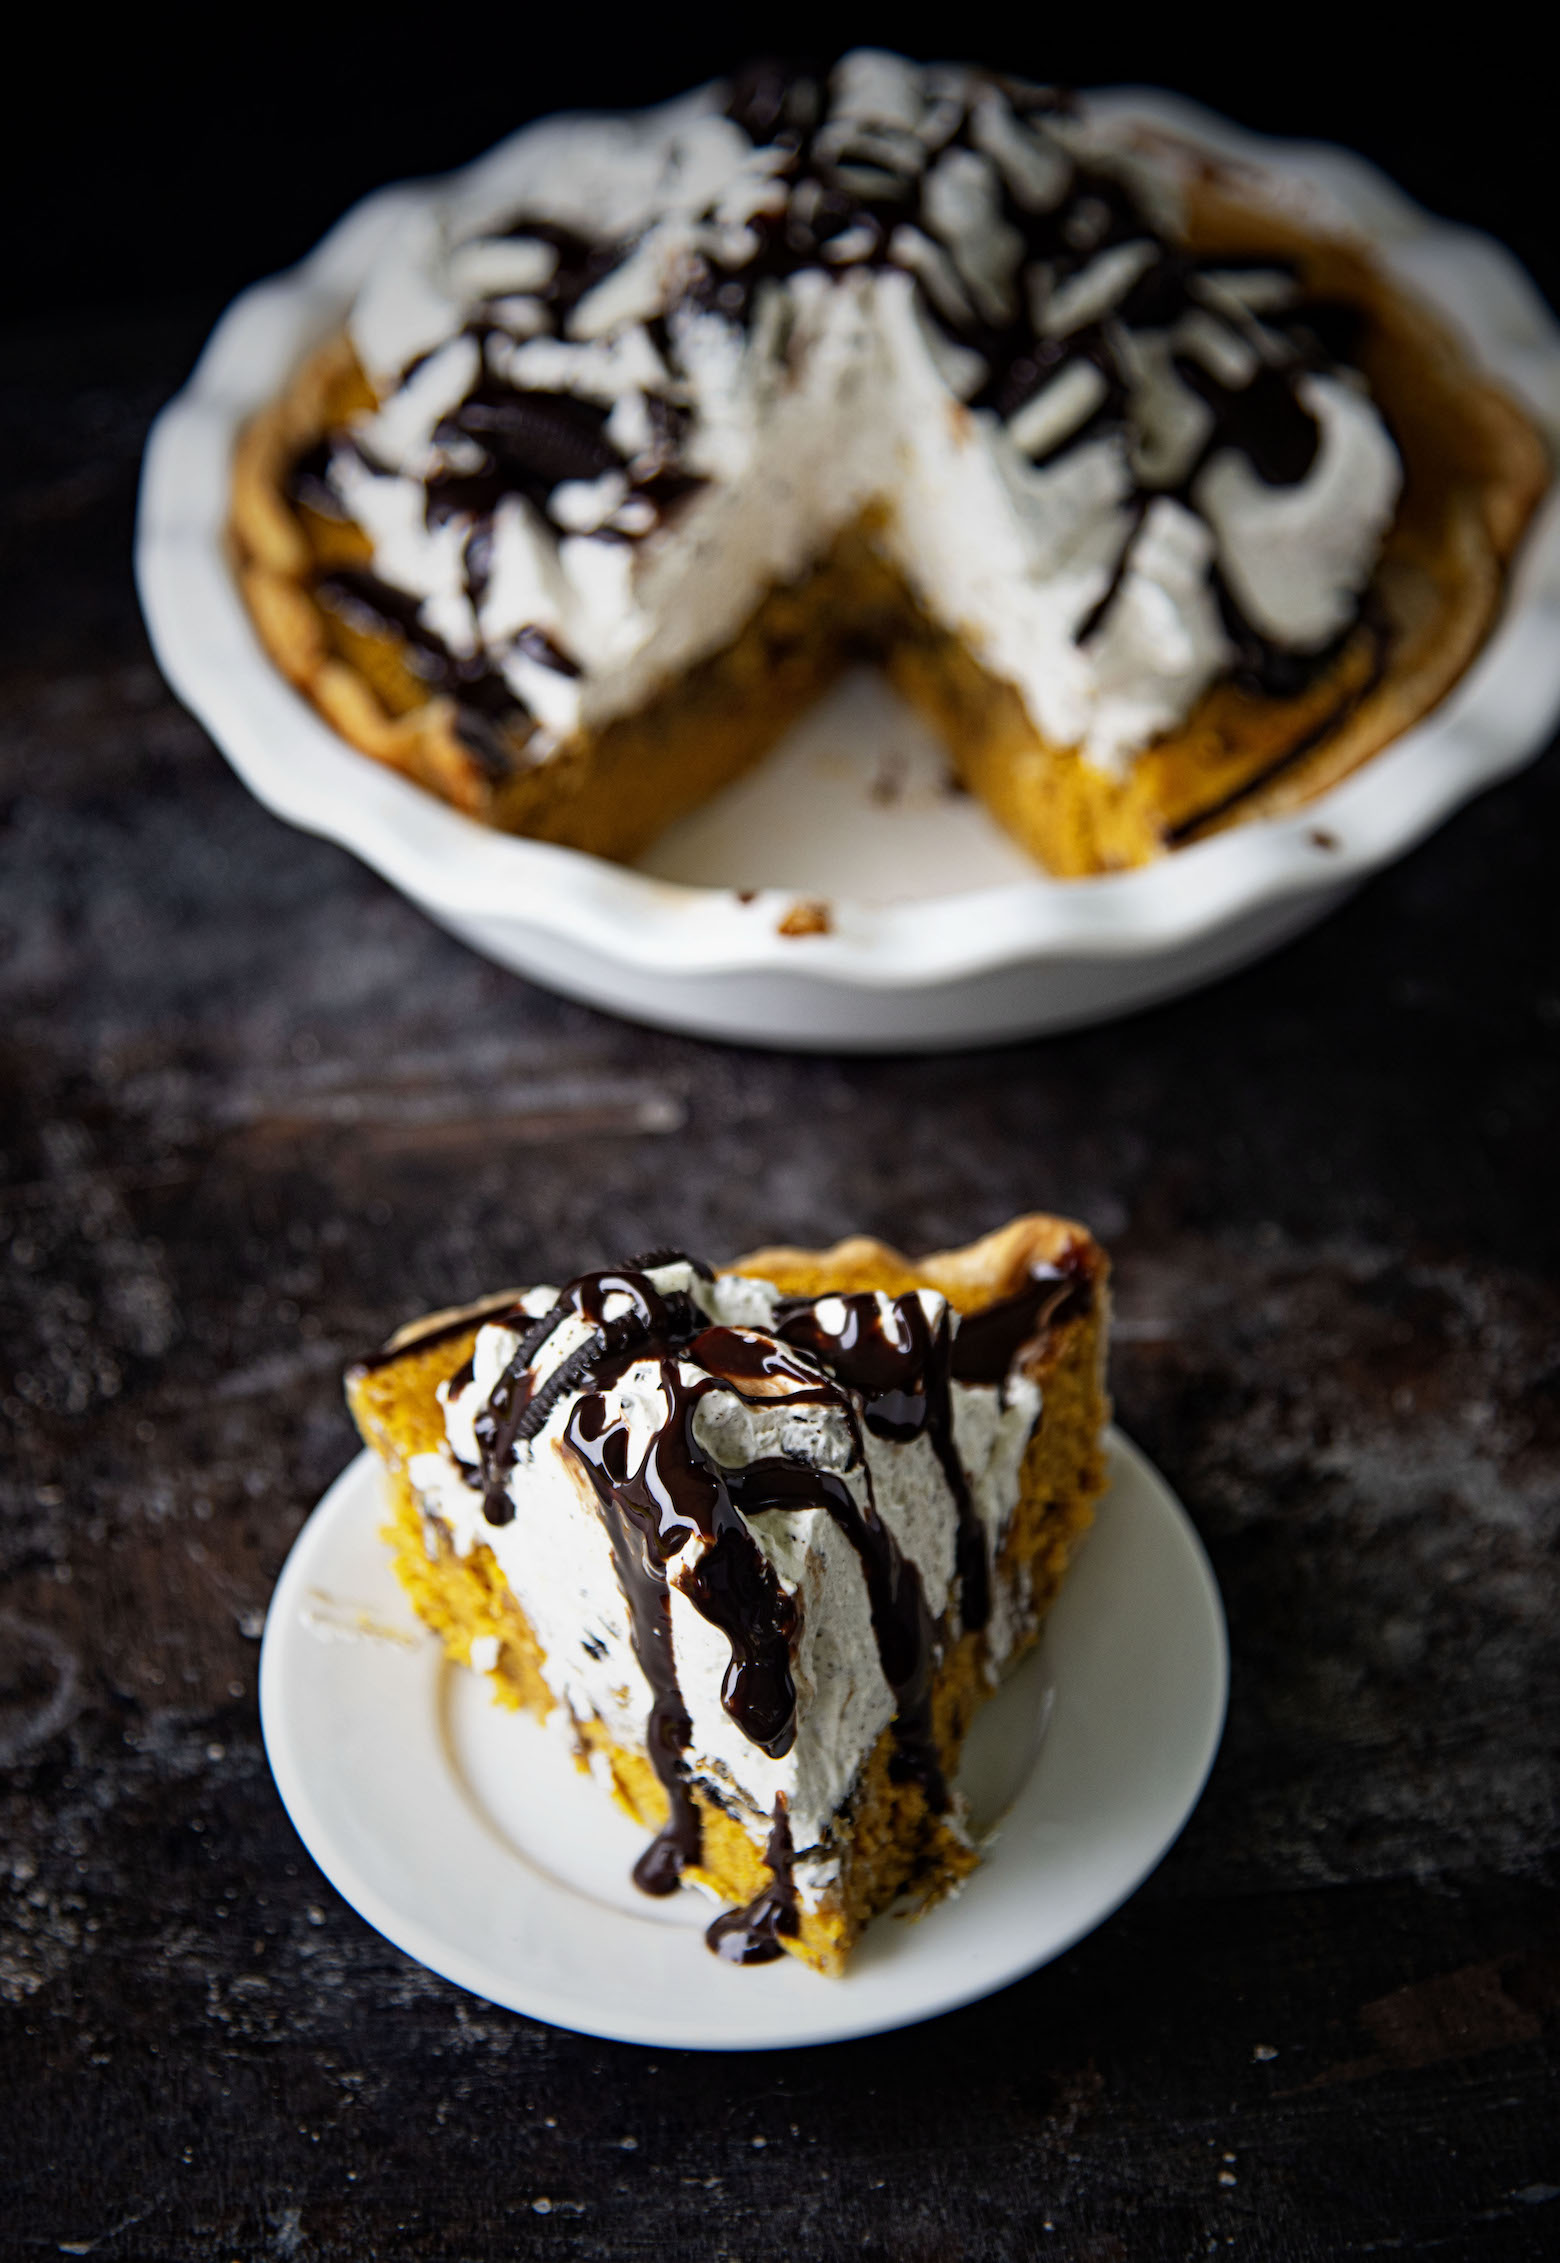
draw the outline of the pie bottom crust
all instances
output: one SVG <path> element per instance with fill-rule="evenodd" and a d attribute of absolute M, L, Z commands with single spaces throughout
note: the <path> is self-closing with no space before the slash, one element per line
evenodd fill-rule
<path fill-rule="evenodd" d="M 1216 683 L 1185 721 L 1113 775 L 1038 732 L 1016 688 L 987 668 L 959 629 L 927 619 L 881 548 L 884 506 L 848 531 L 800 583 L 770 590 L 734 642 L 665 686 L 642 710 L 575 737 L 549 758 L 500 770 L 460 738 L 451 699 L 428 694 L 395 634 L 364 634 L 325 610 L 312 591 L 322 571 L 368 562 L 368 543 L 357 529 L 293 505 L 287 479 L 299 455 L 374 399 L 345 336 L 328 342 L 241 437 L 234 464 L 232 534 L 245 601 L 269 655 L 348 742 L 487 824 L 630 862 L 665 828 L 757 762 L 853 659 L 876 658 L 945 739 L 957 777 L 1040 864 L 1067 878 L 1140 865 L 1205 833 L 1302 808 L 1398 737 L 1437 704 L 1476 655 L 1500 611 L 1507 567 L 1550 474 L 1547 449 L 1528 418 L 1499 387 L 1481 377 L 1441 322 L 1387 280 L 1359 245 L 1305 229 L 1228 167 L 1191 160 L 1178 144 L 1189 246 L 1200 253 L 1292 262 L 1308 292 L 1353 304 L 1366 316 L 1362 363 L 1403 456 L 1406 488 L 1368 599 L 1370 617 L 1299 696 L 1279 699 Z"/>
<path fill-rule="evenodd" d="M 1083 1227 L 1032 1214 L 967 1247 L 912 1262 L 879 1241 L 857 1236 L 824 1251 L 759 1249 L 726 1269 L 770 1280 L 788 1296 L 936 1288 L 961 1312 L 975 1312 L 1023 1288 L 1033 1266 L 1081 1251 L 1092 1289 L 1088 1310 L 1053 1327 L 1026 1356 L 1025 1369 L 1042 1388 L 1042 1415 L 1023 1462 L 1019 1496 L 996 1561 L 995 1579 L 1018 1602 L 1019 1636 L 1000 1670 L 1004 1677 L 1033 1644 L 1104 1486 L 1106 1260 Z M 474 1641 L 496 1639 L 499 1655 L 490 1677 L 495 1700 L 545 1718 L 556 1708 L 534 1632 L 486 1545 L 461 1558 L 440 1529 L 424 1518 L 405 1470 L 412 1455 L 436 1449 L 445 1434 L 436 1388 L 467 1360 L 483 1317 L 512 1303 L 512 1291 L 457 1312 L 432 1315 L 393 1338 L 386 1356 L 350 1371 L 346 1392 L 357 1426 L 384 1466 L 392 1518 L 385 1529 L 395 1571 L 420 1617 L 442 1638 L 449 1659 L 469 1666 Z M 865 1924 L 896 1903 L 924 1908 L 958 1884 L 980 1859 L 955 1815 L 933 1814 L 920 1784 L 894 1781 L 892 1727 L 883 1731 L 835 1825 L 842 1874 L 784 1945 L 810 1967 L 837 1976 Z M 952 1781 L 970 1721 L 999 1684 L 982 1632 L 951 1644 L 934 1672 L 932 1725 L 944 1773 Z M 724 1902 L 747 1903 L 770 1881 L 760 1846 L 747 1828 L 695 1784 L 703 1841 L 701 1864 L 686 1874 Z M 604 1763 L 618 1803 L 650 1834 L 667 1820 L 666 1796 L 643 1750 L 625 1748 L 595 1716 L 572 1723 L 579 1764 Z"/>

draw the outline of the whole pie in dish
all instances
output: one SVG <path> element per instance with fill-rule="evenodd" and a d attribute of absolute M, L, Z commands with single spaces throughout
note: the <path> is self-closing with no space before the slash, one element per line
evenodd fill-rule
<path fill-rule="evenodd" d="M 924 1905 L 957 1884 L 977 1862 L 953 1779 L 971 1717 L 1035 1639 L 1104 1483 L 1106 1260 L 1084 1228 L 1031 1215 L 970 1246 L 912 1263 L 876 1240 L 759 1251 L 720 1273 L 670 1250 L 417 1323 L 347 1377 L 350 1408 L 388 1473 L 393 1563 L 412 1601 L 455 1660 L 490 1675 L 496 1698 L 548 1720 L 649 1835 L 633 1877 L 652 1895 L 691 1880 L 728 1905 L 706 1935 L 716 1953 L 745 1964 L 789 1952 L 835 1974 L 870 1917 L 907 1897 Z"/>
<path fill-rule="evenodd" d="M 414 206 L 381 247 L 347 320 L 241 438 L 231 524 L 247 603 L 268 652 L 348 740 L 489 824 L 624 859 L 759 758 L 851 659 L 876 658 L 943 733 L 956 774 L 1040 863 L 1066 876 L 1134 865 L 1230 822 L 1299 807 L 1401 734 L 1456 682 L 1499 614 L 1506 572 L 1550 469 L 1527 417 L 1367 254 L 1254 173 L 1011 78 L 859 51 L 822 79 L 765 65 L 640 116 L 550 119 L 505 143 L 440 201 Z"/>

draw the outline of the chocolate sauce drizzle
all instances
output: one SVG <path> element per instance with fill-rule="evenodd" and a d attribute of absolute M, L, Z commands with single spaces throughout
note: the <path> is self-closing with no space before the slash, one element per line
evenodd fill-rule
<path fill-rule="evenodd" d="M 946 1306 L 932 1324 L 919 1297 L 850 1296 L 782 1302 L 773 1335 L 709 1322 L 687 1293 L 658 1291 L 648 1272 L 690 1259 L 659 1249 L 630 1264 L 582 1274 L 525 1328 L 475 1423 L 485 1515 L 496 1526 L 513 1516 L 507 1483 L 517 1452 L 568 1394 L 577 1394 L 563 1436 L 595 1492 L 628 1613 L 631 1643 L 652 1694 L 646 1750 L 667 1798 L 668 1821 L 633 1870 L 643 1891 L 668 1894 L 701 1853 L 701 1827 L 685 1761 L 692 1728 L 678 1682 L 670 1605 L 671 1582 L 731 1645 L 720 1698 L 733 1723 L 770 1758 L 783 1758 L 796 1739 L 795 1653 L 801 1614 L 749 1527 L 767 1512 L 821 1507 L 849 1542 L 861 1564 L 879 1659 L 895 1701 L 893 1777 L 918 1784 L 933 1814 L 949 1807 L 931 1716 L 932 1677 L 944 1632 L 933 1620 L 916 1566 L 904 1556 L 876 1508 L 864 1431 L 898 1443 L 929 1436 L 958 1510 L 959 1624 L 983 1627 L 991 1609 L 986 1543 L 952 1436 L 951 1381 L 1002 1382 L 1020 1349 L 1090 1293 L 1084 1253 L 1038 1269 L 1019 1294 L 954 1328 Z M 779 1455 L 727 1469 L 696 1436 L 698 1408 L 713 1393 L 731 1394 L 747 1405 L 824 1406 L 843 1416 L 851 1448 L 844 1473 Z M 717 1920 L 708 1937 L 716 1953 L 747 1963 L 774 1955 L 797 1924 L 789 1816 L 780 1801 L 766 1854 L 772 1881 L 748 1908 Z M 666 1411 L 638 1455 L 630 1424 L 613 1413 L 610 1395 L 632 1365 L 652 1365 Z M 550 1337 L 572 1316 L 585 1321 L 589 1334 L 539 1382 L 534 1365 Z M 705 1543 L 694 1560 L 673 1570 L 695 1536 Z"/>
<path fill-rule="evenodd" d="M 959 1617 L 966 1632 L 984 1628 L 990 1616 L 990 1579 L 985 1531 L 973 1507 L 966 1475 L 953 1439 L 951 1397 L 953 1331 L 949 1309 L 944 1305 L 934 1330 L 918 1294 L 888 1299 L 866 1293 L 780 1306 L 776 1324 L 785 1340 L 807 1347 L 826 1369 L 863 1400 L 863 1419 L 869 1431 L 895 1443 L 907 1443 L 925 1434 L 930 1440 L 956 1506 L 957 1527 L 955 1563 L 959 1584 Z M 838 1329 L 823 1326 L 822 1307 L 842 1313 Z"/>
<path fill-rule="evenodd" d="M 771 1872 L 770 1880 L 747 1905 L 720 1914 L 705 1931 L 706 1944 L 722 1959 L 746 1965 L 773 1961 L 784 1953 L 783 1938 L 795 1938 L 800 1929 L 794 1873 L 794 1851 L 785 1795 L 777 1796 L 772 1827 L 763 1857 Z"/>
<path fill-rule="evenodd" d="M 864 1522 L 843 1481 L 799 1463 L 769 1459 L 729 1472 L 698 1444 L 693 1427 L 699 1403 L 710 1393 L 726 1390 L 754 1405 L 767 1399 L 741 1391 L 741 1380 L 794 1380 L 801 1388 L 785 1393 L 788 1403 L 829 1403 L 842 1397 L 817 1371 L 776 1355 L 778 1349 L 729 1329 L 705 1328 L 691 1339 L 648 1338 L 592 1372 L 594 1388 L 572 1412 L 564 1437 L 589 1474 L 613 1539 L 615 1562 L 629 1607 L 634 1645 L 654 1694 L 647 1746 L 669 1802 L 668 1824 L 634 1874 L 647 1891 L 670 1891 L 682 1867 L 697 1858 L 699 1826 L 682 1756 L 692 1731 L 677 1688 L 668 1592 L 669 1563 L 697 1533 L 708 1543 L 696 1563 L 676 1576 L 679 1590 L 731 1643 L 731 1659 L 720 1690 L 724 1709 L 752 1743 L 777 1760 L 790 1750 L 796 1734 L 796 1695 L 791 1664 L 800 1615 L 744 1521 L 770 1507 L 818 1505 L 820 1495 L 855 1535 Z M 668 1411 L 637 1468 L 630 1468 L 628 1426 L 610 1421 L 605 1393 L 628 1363 L 655 1358 Z M 674 1355 L 681 1349 L 704 1371 L 688 1381 Z"/>
<path fill-rule="evenodd" d="M 512 735 L 518 726 L 523 737 L 527 727 L 525 712 L 499 669 L 485 652 L 456 656 L 422 618 L 419 600 L 391 586 L 365 568 L 339 568 L 319 577 L 314 592 L 323 610 L 360 635 L 398 638 L 407 667 L 434 692 L 448 694 L 455 703 L 457 733 L 491 778 L 501 781 L 517 768 L 519 742 Z"/>
<path fill-rule="evenodd" d="M 479 1445 L 486 1518 L 493 1524 L 507 1523 L 514 1513 L 506 1488 L 518 1445 L 537 1434 L 560 1399 L 592 1376 L 600 1365 L 654 1336 L 685 1341 L 699 1320 L 696 1309 L 684 1295 L 662 1300 L 641 1269 L 602 1269 L 579 1276 L 523 1334 L 473 1427 Z M 543 1346 L 570 1314 L 578 1314 L 590 1324 L 592 1335 L 553 1370 L 539 1389 L 533 1386 L 530 1371 Z M 628 1310 L 606 1321 L 603 1308 L 614 1294 L 627 1299 Z"/>
<path fill-rule="evenodd" d="M 962 1318 L 953 1345 L 952 1374 L 958 1381 L 971 1385 L 1003 1386 L 1021 1352 L 1055 1326 L 1088 1313 L 1093 1302 L 1093 1277 L 1085 1245 L 1075 1243 L 1062 1251 L 1055 1262 L 1032 1265 L 1026 1285 L 1014 1294 Z"/>
<path fill-rule="evenodd" d="M 465 331 L 481 348 L 479 375 L 433 434 L 445 461 L 426 482 L 429 526 L 459 515 L 471 525 L 463 556 L 467 596 L 478 607 L 488 584 L 496 510 L 511 495 L 547 517 L 560 484 L 620 476 L 625 500 L 592 539 L 634 544 L 664 525 L 703 482 L 683 461 L 691 413 L 678 398 L 677 305 L 708 309 L 751 329 L 764 288 L 810 269 L 836 274 L 905 264 L 905 230 L 941 241 L 924 190 L 935 164 L 956 152 L 987 167 L 994 182 L 993 226 L 1019 247 L 1007 277 L 978 290 L 953 275 L 953 296 L 914 273 L 923 320 L 985 366 L 967 405 L 1007 421 L 1069 364 L 1091 364 L 1104 384 L 1098 406 L 1033 459 L 1040 465 L 1110 432 L 1131 439 L 1135 339 L 1164 337 L 1188 314 L 1210 319 L 1209 292 L 1234 263 L 1195 256 L 1161 238 L 1128 178 L 1065 136 L 1076 106 L 1066 92 L 977 73 L 953 104 L 940 140 L 841 116 L 806 70 L 764 61 L 737 73 L 727 86 L 726 115 L 773 158 L 782 207 L 753 213 L 726 252 L 710 227 L 685 263 L 676 297 L 644 326 L 673 383 L 640 393 L 648 437 L 630 454 L 610 434 L 607 408 L 577 393 L 525 386 L 504 373 L 513 341 L 501 298 L 474 304 Z M 1229 385 L 1184 350 L 1170 353 L 1174 376 L 1207 406 L 1211 426 L 1194 460 L 1163 481 L 1140 474 L 1126 507 L 1132 533 L 1157 494 L 1189 504 L 1198 473 L 1220 449 L 1241 452 L 1264 482 L 1285 487 L 1306 478 L 1319 436 L 1298 388 L 1306 373 L 1355 365 L 1359 319 L 1354 310 L 1296 293 L 1293 303 L 1244 322 L 1225 305 L 1218 318 L 1259 360 L 1249 383 Z M 494 780 L 522 765 L 536 722 L 492 655 L 456 656 L 422 619 L 418 600 L 356 570 L 328 572 L 318 584 L 322 605 L 348 626 L 397 635 L 415 674 L 455 701 L 458 732 Z M 556 260 L 550 277 L 525 295 L 552 336 L 563 337 L 579 301 L 632 257 L 640 238 L 596 241 L 517 212 L 502 233 L 547 245 Z M 1215 568 L 1215 589 L 1238 656 L 1233 673 L 1253 692 L 1293 697 L 1334 660 L 1344 637 L 1313 653 L 1284 647 L 1246 618 Z M 1148 242 L 1148 267 L 1110 303 L 1063 335 L 1049 335 L 1029 299 L 1025 277 L 1045 276 L 1051 300 L 1105 252 Z M 1053 200 L 1018 197 L 982 129 L 994 102 L 1018 135 L 1037 131 L 1063 174 Z M 332 480 L 335 453 L 361 448 L 345 431 L 313 445 L 292 466 L 293 501 L 336 520 L 349 516 Z M 1104 626 L 1128 573 L 1130 532 L 1106 591 L 1075 632 L 1084 643 Z M 577 661 L 535 626 L 514 641 L 529 659 L 577 674 Z"/>

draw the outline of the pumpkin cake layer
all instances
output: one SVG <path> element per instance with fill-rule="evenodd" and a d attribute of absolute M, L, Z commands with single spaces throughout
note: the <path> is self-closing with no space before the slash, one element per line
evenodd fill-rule
<path fill-rule="evenodd" d="M 1103 1485 L 1105 1259 L 1082 1228 L 1038 1215 L 917 1265 L 864 1238 L 825 1251 L 763 1250 L 716 1276 L 676 1252 L 420 1322 L 347 1379 L 353 1416 L 387 1470 L 392 1560 L 411 1601 L 457 1662 L 488 1673 L 495 1697 L 550 1722 L 652 1839 L 634 1877 L 650 1893 L 690 1880 L 733 1908 L 710 1926 L 711 1947 L 744 1963 L 785 1952 L 837 1974 L 866 1922 L 895 1903 L 934 1901 L 975 1866 L 953 1778 L 973 1713 L 1033 1642 Z"/>

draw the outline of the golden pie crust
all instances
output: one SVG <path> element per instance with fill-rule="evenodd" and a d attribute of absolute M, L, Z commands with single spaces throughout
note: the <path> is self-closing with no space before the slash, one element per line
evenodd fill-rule
<path fill-rule="evenodd" d="M 990 672 L 955 628 L 928 620 L 878 546 L 870 513 L 797 585 L 772 589 L 733 643 L 665 687 L 646 707 L 500 777 L 456 734 L 454 706 L 415 676 L 397 636 L 360 633 L 321 606 L 312 592 L 321 573 L 368 560 L 366 538 L 289 500 L 289 470 L 303 452 L 375 399 L 345 336 L 326 343 L 240 437 L 233 469 L 231 534 L 243 593 L 266 652 L 344 738 L 486 824 L 626 861 L 640 855 L 662 829 L 758 761 L 851 660 L 872 652 L 945 740 L 956 775 L 1040 864 L 1065 877 L 1133 867 L 1217 829 L 1302 808 L 1397 738 L 1441 701 L 1480 649 L 1500 612 L 1508 568 L 1551 473 L 1547 447 L 1521 407 L 1484 375 L 1440 320 L 1389 281 L 1358 243 L 1310 230 L 1262 195 L 1262 181 L 1158 137 L 1181 171 L 1184 241 L 1198 254 L 1293 261 L 1308 294 L 1349 302 L 1365 316 L 1360 362 L 1404 459 L 1405 487 L 1370 593 L 1385 638 L 1362 626 L 1307 689 L 1291 699 L 1261 696 L 1226 680 L 1209 688 L 1187 719 L 1114 776 L 1038 733 L 1015 687 Z"/>

